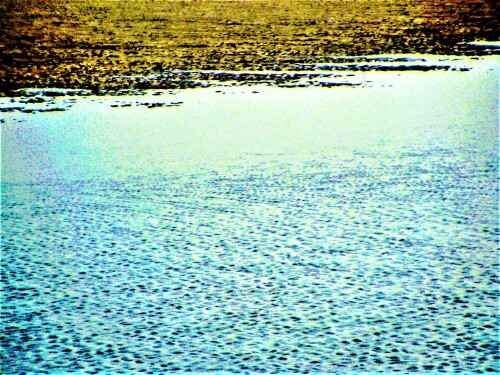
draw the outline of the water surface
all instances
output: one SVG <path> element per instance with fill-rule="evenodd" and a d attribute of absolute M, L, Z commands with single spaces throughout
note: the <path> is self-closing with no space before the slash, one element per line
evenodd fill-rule
<path fill-rule="evenodd" d="M 78 98 L 63 112 L 7 113 L 2 128 L 2 182 L 3 370 L 5 374 L 89 371 L 107 372 L 242 371 L 289 372 L 495 372 L 497 368 L 498 242 L 498 70 L 479 64 L 469 72 L 388 73 L 372 72 L 355 76 L 365 81 L 364 87 L 312 88 L 233 87 L 147 94 L 143 96 Z M 151 109 L 141 103 L 180 103 Z"/>

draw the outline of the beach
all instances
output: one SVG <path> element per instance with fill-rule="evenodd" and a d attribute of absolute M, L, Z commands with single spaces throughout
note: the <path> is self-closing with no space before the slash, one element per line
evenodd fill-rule
<path fill-rule="evenodd" d="M 333 57 L 390 54 L 474 55 L 492 53 L 485 48 L 478 50 L 466 44 L 477 41 L 498 41 L 498 4 L 494 1 L 455 0 L 446 2 L 435 0 L 230 0 L 197 1 L 193 0 L 91 0 L 69 1 L 39 0 L 8 0 L 0 3 L 0 12 L 3 16 L 0 25 L 0 92 L 9 97 L 16 88 L 85 88 L 96 92 L 117 86 L 112 76 L 147 76 L 168 71 L 203 70 L 241 71 L 250 70 L 289 71 L 298 63 L 327 63 Z M 134 88 L 134 83 L 129 83 L 118 88 Z"/>
<path fill-rule="evenodd" d="M 488 0 L 275 0 L 8 0 L 0 2 L 1 249 L 1 298 L 0 371 L 1 375 L 78 374 L 385 374 L 389 373 L 474 374 L 499 373 L 498 310 L 498 198 L 499 40 L 498 3 Z"/>

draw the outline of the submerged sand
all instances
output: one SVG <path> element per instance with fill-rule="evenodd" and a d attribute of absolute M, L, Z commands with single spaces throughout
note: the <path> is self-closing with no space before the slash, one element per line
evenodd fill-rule
<path fill-rule="evenodd" d="M 21 109 L 3 113 L 2 136 L 2 330 L 3 369 L 6 374 L 74 372 L 79 374 L 204 372 L 253 373 L 498 373 L 498 97 L 498 62 L 491 58 L 454 63 L 470 70 L 415 72 L 374 71 L 347 73 L 342 80 L 362 85 L 327 88 L 314 86 L 289 89 L 267 85 L 231 85 L 192 90 L 148 90 L 122 96 L 45 96 L 43 91 L 31 90 L 22 98 L 0 99 L 0 107 L 17 106 Z M 61 111 L 37 111 L 59 106 Z"/>

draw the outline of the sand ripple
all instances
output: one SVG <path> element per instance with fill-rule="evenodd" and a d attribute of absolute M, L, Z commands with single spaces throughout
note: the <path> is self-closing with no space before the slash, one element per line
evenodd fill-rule
<path fill-rule="evenodd" d="M 460 150 L 432 149 L 355 153 L 349 161 L 328 158 L 291 165 L 277 162 L 225 171 L 106 181 L 77 181 L 53 184 L 2 184 L 3 365 L 6 373 L 72 371 L 144 372 L 201 371 L 333 372 L 340 371 L 494 372 L 498 370 L 498 322 L 495 315 L 498 298 L 497 220 L 498 160 L 494 155 L 458 158 Z"/>

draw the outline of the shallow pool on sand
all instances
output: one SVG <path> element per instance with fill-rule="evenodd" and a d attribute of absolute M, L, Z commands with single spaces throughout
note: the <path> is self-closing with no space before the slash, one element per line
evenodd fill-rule
<path fill-rule="evenodd" d="M 71 107 L 64 111 L 35 113 L 7 112 L 2 123 L 2 353 L 4 374 L 91 371 L 114 373 L 191 371 L 320 372 L 498 372 L 498 258 L 498 65 L 473 60 L 471 72 L 366 72 L 350 77 L 364 82 L 358 87 L 288 89 L 258 86 L 148 93 L 143 96 L 56 98 Z"/>

